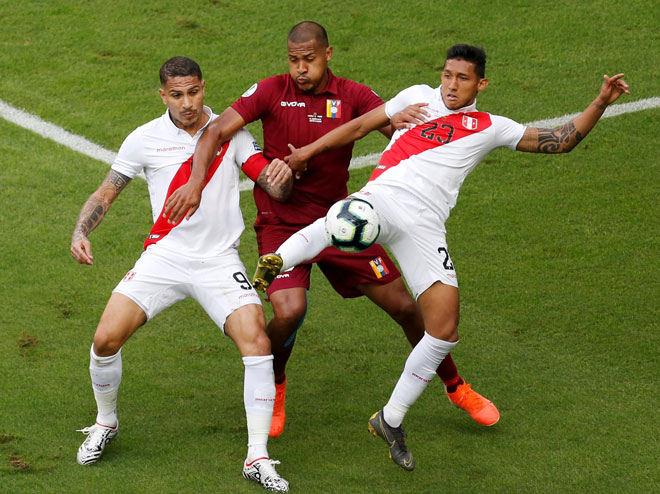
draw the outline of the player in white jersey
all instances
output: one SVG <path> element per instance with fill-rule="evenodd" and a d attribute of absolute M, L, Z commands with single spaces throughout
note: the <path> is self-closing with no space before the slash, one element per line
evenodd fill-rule
<path fill-rule="evenodd" d="M 242 130 L 220 147 L 206 177 L 206 187 L 196 214 L 173 224 L 161 215 L 167 196 L 189 179 L 195 146 L 204 129 L 216 116 L 203 104 L 205 84 L 198 64 L 186 57 L 175 57 L 165 62 L 160 71 L 161 87 L 159 91 L 167 110 L 164 115 L 138 128 L 127 137 L 102 185 L 92 194 L 83 207 L 72 236 L 71 253 L 78 262 L 92 265 L 93 259 L 88 236 L 100 222 L 114 200 L 132 178 L 142 171 L 146 177 L 151 201 L 154 224 L 144 244 L 145 252 L 113 291 L 96 330 L 90 353 L 90 374 L 98 411 L 95 424 L 80 431 L 89 435 L 77 451 L 77 462 L 84 466 L 99 460 L 106 445 L 118 435 L 117 396 L 122 374 L 121 348 L 137 329 L 164 309 L 188 297 L 196 299 L 214 321 L 236 344 L 245 366 L 244 399 L 248 432 L 248 452 L 243 467 L 243 477 L 261 483 L 267 490 L 288 492 L 288 482 L 279 476 L 266 450 L 275 393 L 270 341 L 265 331 L 265 318 L 259 297 L 249 282 L 237 250 L 244 226 L 239 203 L 239 173 L 241 169 L 273 198 L 284 201 L 290 193 L 293 181 L 291 171 L 282 160 L 274 160 L 269 164 L 249 132 Z"/>
<path fill-rule="evenodd" d="M 369 419 L 369 429 L 388 443 L 392 459 L 405 470 L 414 469 L 414 460 L 404 441 L 402 422 L 407 411 L 431 381 L 438 365 L 458 341 L 459 301 L 458 283 L 445 238 L 445 222 L 456 201 L 460 187 L 468 173 L 493 149 L 504 146 L 519 151 L 541 153 L 563 153 L 572 150 L 595 125 L 607 107 L 623 93 L 630 94 L 622 75 L 605 76 L 598 96 L 578 117 L 556 129 L 525 127 L 511 120 L 476 110 L 476 95 L 489 85 L 485 75 L 486 56 L 483 49 L 467 45 L 454 45 L 448 52 L 441 76 L 441 86 L 436 89 L 425 86 L 414 86 L 403 91 L 385 104 L 327 134 L 308 146 L 295 150 L 286 159 L 293 170 L 304 170 L 306 160 L 322 151 L 351 142 L 388 123 L 396 112 L 406 111 L 420 123 L 400 130 L 392 138 L 369 182 L 354 196 L 368 201 L 378 213 L 381 225 L 378 242 L 390 248 L 422 310 L 426 333 L 408 357 L 404 370 L 387 404 Z M 314 256 L 330 243 L 324 227 L 324 217 L 291 237 L 273 254 L 261 256 L 255 276 L 255 287 L 267 286 L 274 275 Z M 418 104 L 411 109 L 403 110 L 409 104 Z"/>

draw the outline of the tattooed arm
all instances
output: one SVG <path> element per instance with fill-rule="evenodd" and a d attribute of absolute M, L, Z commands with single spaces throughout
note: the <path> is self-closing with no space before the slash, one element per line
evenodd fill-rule
<path fill-rule="evenodd" d="M 269 165 L 262 170 L 256 182 L 269 196 L 279 202 L 283 202 L 287 200 L 291 193 L 293 185 L 293 175 L 291 170 L 287 164 L 283 161 L 275 158 Z"/>
<path fill-rule="evenodd" d="M 71 244 L 71 255 L 80 263 L 92 265 L 93 261 L 90 242 L 87 237 L 99 224 L 112 203 L 119 194 L 131 179 L 116 171 L 111 169 L 108 173 L 100 187 L 91 195 L 84 205 L 81 211 L 77 222 L 73 232 Z"/>
<path fill-rule="evenodd" d="M 624 74 L 618 74 L 610 78 L 606 74 L 598 97 L 579 115 L 569 122 L 554 129 L 528 127 L 517 147 L 519 151 L 538 153 L 563 153 L 570 152 L 592 129 L 603 114 L 607 106 L 614 101 L 623 93 L 629 94 L 628 86 L 622 78 Z"/>

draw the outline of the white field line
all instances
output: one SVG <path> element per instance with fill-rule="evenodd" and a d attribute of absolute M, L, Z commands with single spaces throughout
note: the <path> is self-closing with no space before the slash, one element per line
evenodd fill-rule
<path fill-rule="evenodd" d="M 71 133 L 58 126 L 43 120 L 37 116 L 16 108 L 0 100 L 0 116 L 6 120 L 54 141 L 82 154 L 111 165 L 117 153 L 106 149 L 82 137 Z M 607 118 L 629 113 L 660 107 L 660 97 L 652 97 L 631 102 L 612 105 L 607 108 L 602 118 Z M 529 122 L 523 125 L 538 127 L 547 127 L 551 128 L 562 124 L 576 117 L 580 113 L 575 113 L 554 118 Z M 377 164 L 381 154 L 380 152 L 352 158 L 349 169 L 356 169 Z M 248 179 L 240 181 L 240 190 L 252 190 L 253 182 Z"/>

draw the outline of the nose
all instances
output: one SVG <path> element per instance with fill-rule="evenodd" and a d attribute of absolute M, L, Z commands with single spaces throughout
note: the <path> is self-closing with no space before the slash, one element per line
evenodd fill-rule
<path fill-rule="evenodd" d="M 297 70 L 298 74 L 303 74 L 307 72 L 307 67 L 304 61 L 302 60 L 300 60 L 297 65 Z"/>
<path fill-rule="evenodd" d="M 449 89 L 450 88 L 455 89 L 457 86 L 457 77 L 451 77 L 448 82 Z"/>

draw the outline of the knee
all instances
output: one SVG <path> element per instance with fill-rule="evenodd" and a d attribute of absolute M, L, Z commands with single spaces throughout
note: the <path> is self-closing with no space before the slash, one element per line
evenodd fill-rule
<path fill-rule="evenodd" d="M 100 326 L 95 333 L 93 341 L 94 349 L 95 354 L 100 357 L 106 357 L 117 354 L 121 348 L 121 342 L 118 338 L 113 338 L 109 332 L 103 330 Z"/>
<path fill-rule="evenodd" d="M 400 325 L 404 328 L 419 325 L 422 329 L 423 333 L 423 318 L 418 304 L 409 296 L 405 297 L 401 297 L 396 303 L 391 305 L 388 314 Z"/>
<path fill-rule="evenodd" d="M 291 331 L 295 330 L 304 318 L 307 310 L 306 301 L 295 301 L 282 304 L 273 304 L 274 317 L 272 322 L 279 327 L 286 327 L 291 329 Z"/>
<path fill-rule="evenodd" d="M 254 328 L 253 330 L 244 332 L 240 335 L 234 338 L 235 342 L 243 356 L 254 356 L 267 355 L 271 354 L 271 341 L 263 328 Z"/>
<path fill-rule="evenodd" d="M 442 322 L 437 322 L 434 324 L 426 326 L 426 331 L 433 337 L 450 342 L 456 342 L 459 338 L 458 328 L 459 318 L 458 314 L 456 314 L 445 318 Z"/>

